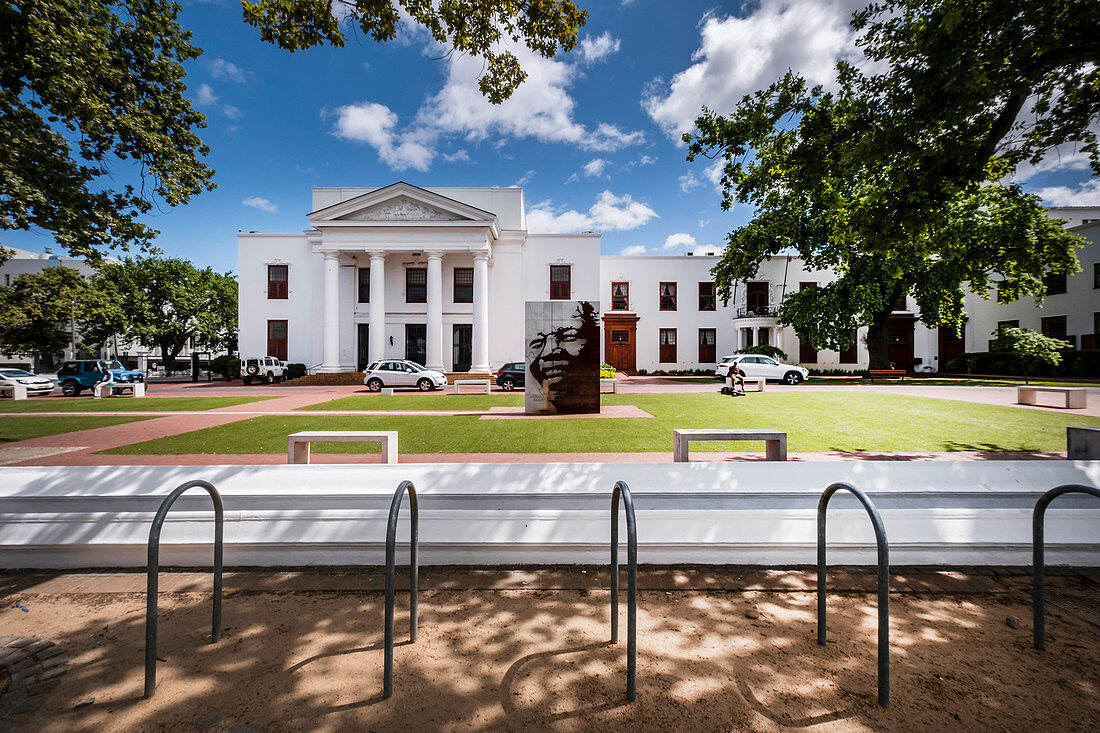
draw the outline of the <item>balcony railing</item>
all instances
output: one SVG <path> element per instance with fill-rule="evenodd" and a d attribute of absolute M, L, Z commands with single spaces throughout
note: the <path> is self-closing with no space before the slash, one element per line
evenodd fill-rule
<path fill-rule="evenodd" d="M 776 317 L 778 314 L 778 308 L 771 306 L 761 306 L 753 308 L 742 307 L 737 310 L 737 318 L 752 317 Z"/>

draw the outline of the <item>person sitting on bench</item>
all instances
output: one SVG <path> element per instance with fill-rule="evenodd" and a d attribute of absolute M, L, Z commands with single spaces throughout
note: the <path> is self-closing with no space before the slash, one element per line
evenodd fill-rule
<path fill-rule="evenodd" d="M 100 361 L 98 365 L 103 374 L 94 387 L 93 392 L 94 398 L 98 399 L 104 397 L 113 397 L 113 391 L 110 386 L 114 383 L 114 376 L 109 367 L 109 363 Z"/>
<path fill-rule="evenodd" d="M 735 362 L 730 366 L 729 375 L 731 379 L 731 385 L 733 388 L 732 395 L 739 396 L 745 394 L 745 373 L 740 369 L 739 362 Z"/>

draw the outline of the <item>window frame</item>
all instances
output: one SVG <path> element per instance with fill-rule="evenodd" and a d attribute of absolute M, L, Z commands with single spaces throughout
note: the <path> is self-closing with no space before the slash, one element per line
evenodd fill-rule
<path fill-rule="evenodd" d="M 285 264 L 266 264 L 267 280 L 267 299 L 272 300 L 276 299 L 281 300 L 289 299 L 289 265 Z M 272 277 L 274 270 L 281 270 L 284 276 L 282 280 L 277 280 Z"/>
<path fill-rule="evenodd" d="M 676 311 L 678 303 L 677 300 L 678 283 L 673 281 L 663 281 L 659 283 L 659 311 L 665 311 L 669 312 Z M 670 297 L 671 303 L 671 307 L 665 307 L 665 299 Z M 671 286 L 671 293 L 666 296 L 665 291 L 666 286 Z"/>
<path fill-rule="evenodd" d="M 707 312 L 716 311 L 716 289 L 714 281 L 700 281 L 698 285 L 699 290 L 698 299 L 698 310 Z M 703 290 L 704 286 L 710 286 L 710 294 L 705 296 Z M 709 299 L 709 307 L 705 307 L 705 299 Z"/>
<path fill-rule="evenodd" d="M 658 337 L 659 349 L 659 353 L 658 357 L 659 363 L 677 363 L 677 328 L 660 328 Z M 667 343 L 666 338 L 666 334 L 671 334 L 671 341 Z M 665 357 L 670 353 L 671 359 Z"/>
<path fill-rule="evenodd" d="M 268 319 L 266 332 L 267 340 L 267 355 L 282 361 L 288 361 L 289 327 L 288 319 Z M 283 331 L 283 335 L 282 339 L 277 339 L 272 336 L 272 327 L 276 324 L 282 324 Z M 278 349 L 272 346 L 280 341 L 282 342 L 282 348 Z"/>
<path fill-rule="evenodd" d="M 357 270 L 357 303 L 370 303 L 370 267 L 359 267 Z M 366 296 L 364 299 L 364 289 L 365 288 Z"/>
<path fill-rule="evenodd" d="M 630 309 L 629 282 L 623 281 L 611 282 L 611 311 L 629 311 Z M 616 298 L 625 298 L 625 305 L 620 308 L 615 306 Z M 617 296 L 615 292 L 617 286 L 622 286 L 624 292 L 622 296 Z"/>
<path fill-rule="evenodd" d="M 427 303 L 427 267 L 407 267 L 405 270 L 405 303 Z M 411 283 L 410 276 L 414 273 L 422 273 L 423 279 L 423 283 Z M 412 299 L 413 288 L 423 288 L 423 299 Z"/>
<path fill-rule="evenodd" d="M 1067 293 L 1068 282 L 1067 273 L 1059 273 L 1051 272 L 1044 275 L 1043 280 L 1045 295 L 1056 295 Z"/>
<path fill-rule="evenodd" d="M 698 344 L 699 350 L 698 359 L 701 364 L 717 364 L 717 328 L 698 328 Z M 710 339 L 709 343 L 705 343 L 705 335 L 709 335 Z M 704 352 L 705 346 L 710 351 Z M 703 358 L 709 356 L 714 358 Z"/>
<path fill-rule="evenodd" d="M 452 302 L 456 304 L 472 304 L 474 293 L 474 267 L 455 267 L 452 271 Z M 459 274 L 461 271 L 465 277 L 465 273 L 469 273 L 469 281 L 468 285 L 465 283 L 459 284 Z M 469 289 L 468 299 L 460 299 L 459 287 L 463 288 L 463 295 L 465 295 L 465 288 Z"/>
<path fill-rule="evenodd" d="M 549 280 L 550 300 L 571 300 L 571 272 L 572 266 L 567 264 L 549 264 Z M 555 279 L 555 272 L 562 272 L 564 271 L 566 275 L 565 279 Z"/>

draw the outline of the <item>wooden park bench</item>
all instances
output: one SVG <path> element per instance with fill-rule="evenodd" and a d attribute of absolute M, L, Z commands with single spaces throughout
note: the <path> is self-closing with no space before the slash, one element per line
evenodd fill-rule
<path fill-rule="evenodd" d="M 1017 403 L 1027 405 L 1038 405 L 1038 392 L 1059 394 L 1064 396 L 1065 408 L 1070 409 L 1083 409 L 1087 407 L 1087 388 L 1083 387 L 1027 386 L 1017 386 Z"/>
<path fill-rule="evenodd" d="M 674 429 L 674 462 L 689 462 L 689 441 L 766 441 L 766 460 L 785 461 L 787 453 L 787 437 L 785 432 L 766 429 Z"/>
<path fill-rule="evenodd" d="M 900 378 L 903 382 L 906 375 L 906 370 L 889 369 L 887 370 L 868 370 L 868 376 L 873 384 L 875 377 L 886 378 Z"/>
<path fill-rule="evenodd" d="M 381 463 L 398 463 L 398 431 L 303 431 L 288 436 L 288 464 L 310 464 L 310 443 L 315 442 L 377 442 L 381 444 Z"/>

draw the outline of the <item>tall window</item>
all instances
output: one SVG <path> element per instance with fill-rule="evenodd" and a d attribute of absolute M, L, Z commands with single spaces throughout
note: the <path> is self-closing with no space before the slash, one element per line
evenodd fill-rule
<path fill-rule="evenodd" d="M 426 283 L 427 279 L 426 268 L 406 268 L 406 303 L 426 303 Z"/>
<path fill-rule="evenodd" d="M 716 329 L 711 328 L 707 329 L 699 329 L 699 362 L 705 364 L 716 363 Z"/>
<path fill-rule="evenodd" d="M 1093 264 L 1094 283 L 1093 288 L 1096 289 L 1100 289 L 1100 262 Z"/>
<path fill-rule="evenodd" d="M 852 364 L 857 363 L 857 333 L 853 329 L 849 335 L 847 345 L 842 348 L 839 353 L 839 362 L 843 364 Z"/>
<path fill-rule="evenodd" d="M 571 266 L 567 265 L 550 265 L 550 299 L 568 300 L 571 296 Z"/>
<path fill-rule="evenodd" d="M 676 351 L 677 334 L 676 329 L 659 329 L 659 361 L 662 363 L 673 363 L 677 362 Z"/>
<path fill-rule="evenodd" d="M 611 305 L 611 310 L 619 310 L 624 311 L 629 310 L 629 284 L 625 282 L 613 282 L 611 296 L 612 296 Z"/>
<path fill-rule="evenodd" d="M 1063 294 L 1067 292 L 1067 282 L 1065 273 L 1048 273 L 1043 280 L 1047 295 Z"/>
<path fill-rule="evenodd" d="M 1052 317 L 1046 317 L 1041 319 L 1041 331 L 1043 335 L 1055 338 L 1066 339 L 1066 316 L 1054 316 Z"/>
<path fill-rule="evenodd" d="M 661 282 L 659 285 L 659 310 L 664 311 L 673 311 L 677 310 L 677 292 L 676 294 L 677 283 L 673 282 Z"/>
<path fill-rule="evenodd" d="M 701 311 L 716 311 L 715 286 L 713 282 L 699 282 L 699 302 L 698 309 Z"/>
<path fill-rule="evenodd" d="M 473 268 L 455 268 L 453 272 L 453 303 L 473 303 L 473 285 L 474 273 Z"/>
<path fill-rule="evenodd" d="M 267 349 L 267 354 L 281 360 L 287 360 L 287 335 L 288 329 L 286 320 L 269 320 L 267 323 L 268 338 Z"/>
<path fill-rule="evenodd" d="M 370 303 L 370 268 L 359 268 L 357 271 L 357 293 L 357 303 Z"/>
<path fill-rule="evenodd" d="M 268 275 L 268 299 L 288 299 L 288 265 L 268 265 L 267 269 Z"/>

